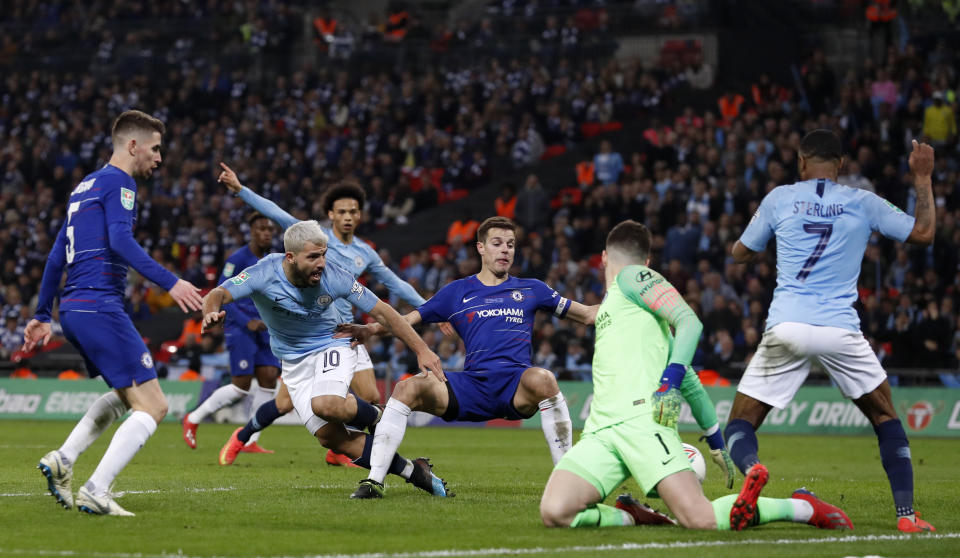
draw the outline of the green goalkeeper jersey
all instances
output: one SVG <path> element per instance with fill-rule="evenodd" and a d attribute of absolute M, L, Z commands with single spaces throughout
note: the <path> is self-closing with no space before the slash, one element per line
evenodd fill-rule
<path fill-rule="evenodd" d="M 597 312 L 595 349 L 592 366 L 593 384 L 593 397 L 584 431 L 591 432 L 632 418 L 651 413 L 651 395 L 659 386 L 662 372 L 668 363 L 676 361 L 688 366 L 699 337 L 699 323 L 692 311 L 672 285 L 658 273 L 643 265 L 632 265 L 624 268 L 608 288 L 606 295 Z M 679 335 L 676 352 L 670 326 L 682 323 L 690 316 L 698 328 L 688 336 L 686 327 L 676 329 Z"/>

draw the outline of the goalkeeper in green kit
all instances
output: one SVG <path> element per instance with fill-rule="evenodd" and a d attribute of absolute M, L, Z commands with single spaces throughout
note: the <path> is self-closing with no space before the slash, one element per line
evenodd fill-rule
<path fill-rule="evenodd" d="M 768 472 L 761 468 L 751 469 L 739 494 L 731 494 L 709 502 L 683 451 L 676 424 L 685 397 L 700 427 L 706 431 L 712 457 L 725 474 L 728 488 L 732 488 L 734 467 L 724 447 L 712 402 L 689 365 L 702 332 L 702 324 L 672 285 L 648 266 L 651 236 L 645 225 L 626 220 L 610 230 L 603 255 L 607 293 L 597 312 L 593 372 L 594 394 L 582 437 L 556 465 L 544 491 L 539 508 L 545 526 L 596 527 L 666 523 L 676 523 L 625 494 L 617 498 L 615 507 L 600 503 L 628 477 L 633 477 L 647 496 L 659 495 L 682 527 L 698 529 L 739 530 L 749 526 L 776 521 L 803 522 L 822 528 L 853 528 L 845 513 L 801 487 L 788 500 L 759 497 Z"/>

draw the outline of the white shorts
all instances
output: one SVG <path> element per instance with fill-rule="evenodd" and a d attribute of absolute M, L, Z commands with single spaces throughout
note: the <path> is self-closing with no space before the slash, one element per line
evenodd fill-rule
<path fill-rule="evenodd" d="M 292 402 L 304 425 L 312 435 L 328 422 L 313 414 L 312 399 L 319 396 L 333 395 L 345 398 L 356 368 L 357 358 L 357 351 L 349 346 L 339 346 L 312 353 L 295 360 L 282 360 L 283 381 L 289 392 Z"/>
<path fill-rule="evenodd" d="M 741 393 L 778 408 L 784 408 L 791 401 L 809 373 L 812 362 L 817 361 L 836 383 L 844 395 L 851 399 L 857 399 L 877 388 L 887 377 L 879 361 L 861 332 L 834 327 L 820 326 L 794 322 L 783 322 L 766 331 L 763 335 L 757 351 L 744 372 L 737 389 Z"/>
<path fill-rule="evenodd" d="M 361 344 L 356 347 L 358 357 L 355 368 L 355 372 L 374 368 L 372 361 L 367 350 L 364 345 Z"/>

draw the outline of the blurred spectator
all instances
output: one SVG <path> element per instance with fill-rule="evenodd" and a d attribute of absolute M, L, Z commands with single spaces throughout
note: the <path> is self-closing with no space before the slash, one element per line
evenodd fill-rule
<path fill-rule="evenodd" d="M 541 232 L 550 218 L 550 201 L 549 196 L 543 188 L 537 176 L 531 173 L 527 178 L 524 187 L 517 196 L 516 209 L 516 222 L 529 233 Z"/>
<path fill-rule="evenodd" d="M 935 91 L 932 95 L 932 104 L 925 109 L 923 123 L 923 134 L 930 139 L 931 144 L 937 149 L 955 141 L 957 134 L 956 118 L 951 107 L 944 103 L 944 95 L 942 91 Z"/>
<path fill-rule="evenodd" d="M 593 162 L 597 181 L 602 185 L 614 184 L 618 182 L 621 174 L 624 169 L 624 164 L 620 153 L 614 152 L 610 141 L 605 140 L 601 142 L 600 151 L 595 156 Z"/>

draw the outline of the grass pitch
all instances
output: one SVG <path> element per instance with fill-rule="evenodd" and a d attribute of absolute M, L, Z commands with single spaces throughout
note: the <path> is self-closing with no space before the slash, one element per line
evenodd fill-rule
<path fill-rule="evenodd" d="M 275 426 L 264 433 L 261 444 L 277 451 L 272 455 L 241 454 L 233 467 L 219 467 L 216 454 L 235 426 L 203 424 L 198 431 L 199 449 L 190 451 L 181 440 L 178 424 L 164 424 L 118 478 L 114 491 L 126 493 L 118 502 L 138 515 L 134 518 L 96 517 L 61 509 L 45 489 L 45 481 L 35 467 L 42 454 L 59 446 L 73 425 L 65 422 L 3 421 L 0 447 L 0 554 L 26 556 L 95 556 L 103 558 L 178 555 L 204 557 L 368 555 L 383 556 L 619 556 L 623 555 L 692 556 L 955 556 L 960 555 L 960 485 L 957 481 L 958 441 L 937 439 L 912 439 L 917 507 L 939 531 L 932 535 L 901 536 L 894 528 L 892 500 L 873 437 L 760 436 L 761 454 L 772 475 L 763 495 L 786 498 L 801 485 L 847 510 L 856 528 L 853 532 L 819 530 L 805 525 L 779 523 L 753 528 L 745 532 L 695 532 L 669 527 L 546 530 L 540 523 L 537 504 L 552 466 L 541 432 L 492 429 L 409 428 L 400 452 L 407 457 L 429 456 L 456 496 L 450 500 L 431 497 L 395 477 L 387 478 L 387 497 L 381 501 L 353 501 L 348 498 L 365 471 L 326 466 L 322 449 L 301 427 Z M 109 442 L 113 427 L 79 460 L 74 469 L 74 492 L 86 481 Z M 709 463 L 705 491 L 710 499 L 727 494 L 713 463 Z M 624 489 L 638 493 L 632 481 Z M 663 510 L 662 503 L 653 499 L 650 504 Z"/>

